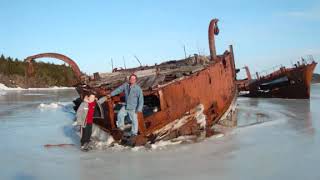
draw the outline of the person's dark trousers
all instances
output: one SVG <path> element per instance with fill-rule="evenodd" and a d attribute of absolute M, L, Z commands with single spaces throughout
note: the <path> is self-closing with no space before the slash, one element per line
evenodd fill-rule
<path fill-rule="evenodd" d="M 92 132 L 92 124 L 87 124 L 85 128 L 82 128 L 82 134 L 81 141 L 81 145 L 82 147 L 85 143 L 89 143 L 90 141 L 91 136 Z"/>

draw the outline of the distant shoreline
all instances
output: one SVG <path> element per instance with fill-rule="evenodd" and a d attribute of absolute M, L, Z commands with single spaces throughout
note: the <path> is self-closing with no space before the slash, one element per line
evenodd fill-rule
<path fill-rule="evenodd" d="M 21 60 L 10 58 L 12 57 L 5 57 L 4 55 L 0 55 L 0 83 L 4 84 L 6 87 L 15 88 L 39 88 L 62 87 L 71 87 L 78 81 L 71 67 L 64 64 L 58 65 L 50 63 L 38 62 L 33 62 L 33 70 L 28 73 L 26 70 L 29 65 L 25 62 Z M 25 75 L 28 74 L 28 77 Z"/>
<path fill-rule="evenodd" d="M 75 87 L 60 87 L 56 86 L 44 88 L 24 88 L 18 87 L 14 88 L 8 87 L 5 85 L 1 83 L 0 84 L 0 90 L 3 91 L 21 91 L 36 90 L 75 90 Z"/>

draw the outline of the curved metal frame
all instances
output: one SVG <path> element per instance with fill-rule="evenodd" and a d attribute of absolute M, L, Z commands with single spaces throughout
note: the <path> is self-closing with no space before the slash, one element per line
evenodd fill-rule
<path fill-rule="evenodd" d="M 28 75 L 32 74 L 33 70 L 32 61 L 33 60 L 41 58 L 53 58 L 61 60 L 69 64 L 78 80 L 80 80 L 82 74 L 77 64 L 70 58 L 64 55 L 57 53 L 40 53 L 42 54 L 38 54 L 27 57 L 27 58 L 23 61 L 28 63 L 28 69 L 27 73 Z"/>

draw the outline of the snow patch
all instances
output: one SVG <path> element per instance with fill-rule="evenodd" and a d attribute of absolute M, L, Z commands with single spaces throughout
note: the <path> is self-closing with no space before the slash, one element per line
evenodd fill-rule
<path fill-rule="evenodd" d="M 29 88 L 25 90 L 72 90 L 76 88 L 74 87 L 64 87 L 52 86 L 54 87 L 44 88 Z"/>
<path fill-rule="evenodd" d="M 41 109 L 53 109 L 67 107 L 65 106 L 71 105 L 70 102 L 52 102 L 50 103 L 41 103 L 38 107 Z"/>
<path fill-rule="evenodd" d="M 93 148 L 94 149 L 98 149 L 102 150 L 112 148 L 110 147 L 120 150 L 124 149 L 124 146 L 118 145 L 114 143 L 115 140 L 114 140 L 113 136 L 99 128 L 97 125 L 93 124 L 92 129 L 91 141 L 90 144 Z M 76 127 L 77 127 L 77 123 L 75 121 L 72 125 Z M 80 128 L 78 133 L 79 137 L 81 137 L 80 130 Z"/>
<path fill-rule="evenodd" d="M 201 103 L 192 109 L 181 118 L 174 121 L 156 132 L 155 133 L 159 137 L 157 141 L 153 144 L 148 144 L 148 143 L 144 146 L 138 146 L 134 147 L 124 146 L 116 142 L 110 134 L 104 131 L 97 125 L 93 124 L 91 141 L 90 145 L 95 149 L 103 150 L 120 151 L 129 150 L 135 152 L 139 151 L 160 150 L 168 148 L 168 147 L 182 144 L 195 142 L 200 138 L 194 135 L 186 136 L 180 136 L 176 138 L 169 140 L 161 140 L 161 137 L 166 136 L 166 133 L 170 132 L 170 131 L 178 129 L 188 122 L 191 121 L 196 121 L 201 128 L 205 128 L 206 124 L 206 117 L 203 112 L 204 111 L 204 107 Z M 72 124 L 75 126 L 77 123 Z M 77 134 L 80 136 L 80 133 Z"/>
<path fill-rule="evenodd" d="M 48 94 L 34 93 L 26 93 L 22 95 L 26 96 L 48 96 Z"/>
<path fill-rule="evenodd" d="M 194 108 L 192 109 L 181 118 L 173 121 L 162 128 L 158 130 L 155 131 L 154 134 L 157 135 L 157 140 L 160 140 L 171 132 L 180 128 L 188 122 L 196 120 L 197 124 L 199 124 L 201 128 L 205 128 L 206 124 L 206 117 L 204 113 L 203 114 L 204 108 L 204 107 L 201 103 Z"/>
<path fill-rule="evenodd" d="M 0 90 L 11 91 L 29 90 L 62 90 L 75 89 L 75 87 L 61 87 L 55 86 L 47 88 L 29 88 L 25 89 L 20 87 L 15 88 L 11 88 L 4 85 L 5 84 L 0 83 Z"/>
<path fill-rule="evenodd" d="M 214 135 L 210 138 L 221 138 L 225 136 L 223 133 L 219 133 L 219 134 Z"/>
<path fill-rule="evenodd" d="M 181 141 L 159 141 L 154 144 L 151 145 L 151 148 L 154 150 L 159 149 L 163 149 L 169 146 L 181 144 L 182 143 L 182 139 Z"/>
<path fill-rule="evenodd" d="M 63 106 L 58 104 L 60 103 L 51 103 L 47 104 L 45 103 L 41 103 L 38 107 L 41 109 L 55 109 L 59 107 L 59 106 Z"/>
<path fill-rule="evenodd" d="M 73 103 L 69 102 L 52 102 L 50 103 L 41 103 L 38 105 L 38 109 L 40 109 L 42 111 L 56 110 L 59 109 L 59 111 L 63 111 L 68 113 L 75 114 L 75 112 L 73 108 L 74 107 Z"/>
<path fill-rule="evenodd" d="M 200 126 L 201 128 L 205 128 L 206 124 L 206 117 L 203 112 L 204 110 L 204 106 L 201 104 L 196 107 L 196 112 L 195 117 L 197 121 L 197 122 Z"/>
<path fill-rule="evenodd" d="M 134 147 L 124 146 L 116 142 L 115 141 L 113 137 L 108 133 L 104 131 L 98 126 L 94 124 L 93 123 L 92 129 L 92 133 L 90 145 L 93 149 L 103 150 L 120 151 L 125 151 L 127 150 L 135 152 L 142 151 L 159 150 L 163 150 L 171 146 L 178 145 L 184 143 L 190 142 L 194 142 L 195 136 L 181 136 L 177 138 L 170 140 L 166 141 L 162 140 L 157 142 L 154 144 L 148 144 L 144 146 L 136 146 Z M 76 123 L 71 124 L 76 127 Z M 80 132 L 76 133 L 80 136 L 81 136 Z"/>
<path fill-rule="evenodd" d="M 114 141 L 113 137 L 111 135 L 104 131 L 100 128 L 97 125 L 93 124 L 92 131 L 92 138 L 98 141 L 102 141 L 106 143 L 106 145 L 111 145 Z"/>
<path fill-rule="evenodd" d="M 3 96 L 7 94 L 7 92 L 3 91 L 0 90 L 0 96 Z"/>
<path fill-rule="evenodd" d="M 15 88 L 11 88 L 4 85 L 5 84 L 0 83 L 0 90 L 7 90 L 5 91 L 14 90 L 23 90 L 23 89 L 19 87 Z"/>

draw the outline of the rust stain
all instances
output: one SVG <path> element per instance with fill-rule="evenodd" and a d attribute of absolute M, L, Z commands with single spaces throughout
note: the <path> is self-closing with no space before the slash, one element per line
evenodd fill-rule
<path fill-rule="evenodd" d="M 151 90 L 144 90 L 144 96 L 154 95 L 154 96 L 158 97 L 160 102 L 159 111 L 149 116 L 145 117 L 141 114 L 139 116 L 139 134 L 134 140 L 136 145 L 143 144 L 153 139 L 157 136 L 154 132 L 164 127 L 171 122 L 182 117 L 197 105 L 202 104 L 204 107 L 204 113 L 206 116 L 206 129 L 210 129 L 212 125 L 218 122 L 221 117 L 229 108 L 237 95 L 235 80 L 235 64 L 232 46 L 230 46 L 230 50 L 221 55 L 217 56 L 214 43 L 214 34 L 218 34 L 217 21 L 219 20 L 215 19 L 210 22 L 209 29 L 209 44 L 211 56 L 211 63 L 202 70 L 187 76 L 183 76 L 179 78 L 172 80 L 165 84 L 159 85 Z M 182 135 L 193 135 L 200 131 L 196 121 L 189 121 L 176 131 L 171 132 L 167 138 L 173 138 Z M 107 104 L 113 104 L 108 106 L 109 117 L 105 122 L 105 124 L 100 124 L 103 126 L 109 127 L 108 132 L 113 133 L 118 131 L 114 130 L 115 126 L 116 117 L 113 113 L 111 107 L 120 102 L 121 95 L 108 100 Z M 93 90 L 97 92 L 102 96 L 109 94 L 111 90 L 101 88 L 87 87 L 86 88 L 80 87 L 78 90 L 80 95 L 85 91 Z M 111 123 L 111 126 L 106 125 Z"/>
<path fill-rule="evenodd" d="M 310 99 L 310 89 L 313 72 L 317 64 L 314 60 L 307 62 L 303 58 L 302 62 L 297 62 L 294 67 L 290 68 L 282 67 L 266 75 L 262 75 L 256 72 L 257 79 L 251 79 L 249 68 L 246 66 L 245 68 L 247 72 L 247 79 L 237 80 L 237 85 L 240 92 L 244 92 L 242 96 L 252 97 L 281 98 L 304 99 Z"/>
<path fill-rule="evenodd" d="M 106 96 L 114 89 L 123 83 L 128 75 L 134 72 L 139 75 L 138 84 L 142 87 L 145 100 L 145 105 L 147 110 L 142 113 L 138 114 L 139 130 L 138 136 L 132 139 L 132 145 L 140 145 L 157 140 L 162 136 L 156 133 L 171 123 L 176 122 L 183 122 L 178 128 L 166 131 L 165 139 L 171 139 L 183 135 L 198 135 L 202 132 L 207 132 L 207 136 L 214 133 L 211 128 L 215 124 L 222 120 L 220 119 L 233 111 L 230 107 L 234 105 L 237 94 L 235 64 L 233 50 L 232 46 L 221 55 L 216 55 L 215 40 L 214 35 L 218 35 L 219 31 L 217 24 L 219 19 L 213 19 L 210 23 L 208 30 L 208 36 L 210 52 L 210 57 L 196 55 L 189 58 L 177 61 L 170 61 L 152 66 L 142 66 L 130 69 L 115 69 L 112 73 L 106 74 L 95 73 L 93 77 L 85 77 L 86 81 L 82 81 L 75 87 L 80 96 L 80 101 L 75 101 L 78 106 L 85 93 L 92 91 L 96 92 L 99 97 Z M 123 140 L 123 132 L 116 128 L 117 113 L 117 109 L 123 98 L 123 93 L 108 100 L 104 103 L 102 112 L 103 116 L 94 119 L 94 123 L 98 125 L 103 130 L 108 132 L 118 141 Z M 76 64 L 69 58 L 63 55 L 54 53 L 46 53 L 28 57 L 26 61 L 31 64 L 33 59 L 44 57 L 52 57 L 60 59 L 68 63 L 72 68 L 79 79 L 82 79 L 80 70 Z M 203 113 L 205 117 L 205 127 L 199 124 L 196 118 L 197 112 L 194 112 L 194 108 L 199 106 L 203 107 Z"/>
<path fill-rule="evenodd" d="M 211 20 L 211 21 L 209 25 L 208 33 L 209 37 L 208 35 L 209 41 L 209 47 L 211 59 L 212 61 L 215 60 L 216 56 L 216 52 L 215 41 L 214 35 L 218 35 L 219 33 L 219 29 L 217 23 L 218 23 L 218 19 L 215 19 Z"/>
<path fill-rule="evenodd" d="M 41 58 L 53 58 L 61 60 L 68 64 L 69 64 L 73 71 L 75 75 L 78 79 L 80 82 L 82 74 L 77 64 L 70 58 L 64 55 L 56 53 L 40 53 L 42 54 L 38 54 L 27 57 L 24 61 L 28 63 L 27 71 L 26 71 L 28 76 L 31 76 L 34 72 L 34 70 L 32 62 L 33 60 Z"/>

